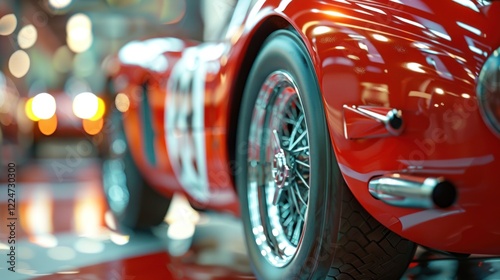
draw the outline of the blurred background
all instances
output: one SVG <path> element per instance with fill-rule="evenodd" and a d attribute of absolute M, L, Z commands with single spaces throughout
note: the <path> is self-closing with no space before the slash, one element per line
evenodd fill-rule
<path fill-rule="evenodd" d="M 235 1 L 167 0 L 0 0 L 0 236 L 0 279 L 76 279 L 75 273 L 83 279 L 181 279 L 234 279 L 252 277 L 246 255 L 240 221 L 234 217 L 209 213 L 197 213 L 183 197 L 176 198 L 164 224 L 148 232 L 131 232 L 117 224 L 108 208 L 102 186 L 102 161 L 106 156 L 108 135 L 112 133 L 114 124 L 106 122 L 106 117 L 114 111 L 126 110 L 127 103 L 110 90 L 109 76 L 116 68 L 115 55 L 123 45 L 130 41 L 156 37 L 176 37 L 199 41 L 208 41 L 217 39 L 211 24 L 227 20 L 213 9 L 228 15 Z M 8 270 L 9 229 L 4 226 L 9 214 L 9 199 L 15 199 L 16 274 Z M 7 169 L 15 163 L 16 183 L 15 194 L 7 190 Z M 168 223 L 180 219 L 196 225 L 196 231 L 183 228 L 168 231 Z M 150 269 L 144 270 L 145 263 Z"/>
<path fill-rule="evenodd" d="M 2 165 L 9 161 L 21 164 L 31 157 L 52 156 L 61 151 L 53 147 L 61 147 L 60 143 L 77 138 L 82 138 L 98 148 L 105 144 L 105 114 L 114 108 L 114 97 L 107 92 L 109 71 L 113 71 L 113 56 L 127 41 L 152 37 L 171 36 L 203 40 L 203 26 L 201 22 L 200 1 L 157 0 L 1 0 L 0 6 L 0 139 Z"/>
<path fill-rule="evenodd" d="M 0 0 L 0 275 L 1 279 L 253 279 L 245 248 L 241 223 L 236 217 L 215 213 L 194 211 L 184 197 L 175 197 L 163 224 L 149 232 L 133 233 L 117 225 L 107 205 L 102 186 L 102 159 L 106 157 L 108 135 L 112 133 L 114 124 L 105 121 L 110 112 L 127 110 L 127 102 L 111 91 L 109 77 L 116 69 L 115 53 L 129 41 L 157 37 L 176 37 L 198 41 L 213 41 L 221 37 L 220 29 L 228 19 L 235 4 L 235 0 Z M 403 279 L 500 279 L 499 259 L 467 259 L 435 253 L 420 248 Z M 7 165 L 16 164 L 16 246 L 16 274 L 7 270 L 8 237 L 10 233 L 6 226 L 9 194 L 7 187 Z M 181 227 L 168 226 L 182 219 Z"/>

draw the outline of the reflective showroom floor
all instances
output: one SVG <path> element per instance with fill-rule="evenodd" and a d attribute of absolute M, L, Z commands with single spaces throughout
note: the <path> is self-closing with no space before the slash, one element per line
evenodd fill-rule
<path fill-rule="evenodd" d="M 241 225 L 238 219 L 230 216 L 208 212 L 194 212 L 182 197 L 176 197 L 168 215 L 175 216 L 189 215 L 196 223 L 195 232 L 170 232 L 166 223 L 150 232 L 130 233 L 119 229 L 108 211 L 101 187 L 101 162 L 97 159 L 76 155 L 68 149 L 57 158 L 33 160 L 17 170 L 15 237 L 16 244 L 15 273 L 9 271 L 8 255 L 10 251 L 7 202 L 9 198 L 6 183 L 0 183 L 0 279 L 81 279 L 85 280 L 102 279 L 125 279 L 129 280 L 148 279 L 254 279 L 246 254 Z M 500 279 L 500 259 L 475 257 L 462 260 L 419 249 L 414 260 L 402 279 Z"/>

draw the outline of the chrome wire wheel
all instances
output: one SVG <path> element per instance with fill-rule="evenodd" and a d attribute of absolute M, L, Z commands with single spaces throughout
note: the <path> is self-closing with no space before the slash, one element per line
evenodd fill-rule
<path fill-rule="evenodd" d="M 332 138 L 330 138 L 327 117 L 332 112 L 326 111 L 314 65 L 306 47 L 294 31 L 278 30 L 270 35 L 262 47 L 248 75 L 240 107 L 236 139 L 234 148 L 236 162 L 235 177 L 241 208 L 241 214 L 248 252 L 256 279 L 399 279 L 407 267 L 413 256 L 415 244 L 399 236 L 382 225 L 369 215 L 353 195 L 345 182 L 336 159 Z M 334 90 L 330 88 L 326 94 L 332 96 Z"/>
<path fill-rule="evenodd" d="M 294 257 L 300 246 L 305 226 L 307 222 L 307 213 L 310 190 L 309 178 L 310 168 L 309 138 L 305 115 L 297 86 L 291 75 L 282 70 L 272 73 L 267 77 L 258 94 L 251 120 L 251 124 L 248 139 L 248 175 L 247 188 L 249 215 L 253 236 L 262 256 L 271 264 L 276 267 L 286 266 Z"/>

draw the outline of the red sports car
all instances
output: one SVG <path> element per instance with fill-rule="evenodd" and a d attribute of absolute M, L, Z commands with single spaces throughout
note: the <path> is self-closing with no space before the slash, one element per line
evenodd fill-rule
<path fill-rule="evenodd" d="M 171 195 L 182 191 L 198 207 L 232 212 L 242 217 L 249 255 L 258 279 L 396 279 L 405 271 L 417 244 L 442 251 L 465 254 L 500 254 L 500 222 L 494 218 L 500 211 L 500 180 L 496 173 L 500 168 L 500 11 L 500 1 L 460 0 L 307 0 L 241 0 L 211 14 L 220 24 L 206 29 L 210 39 L 200 43 L 172 38 L 159 38 L 130 42 L 119 51 L 120 68 L 115 76 L 116 104 L 122 115 L 123 131 L 118 131 L 112 147 L 116 153 L 125 155 L 123 161 L 104 171 L 120 170 L 122 176 L 113 176 L 107 189 L 109 204 L 123 223 L 132 227 L 150 226 L 162 221 Z M 126 181 L 126 188 L 118 188 L 118 181 Z"/>

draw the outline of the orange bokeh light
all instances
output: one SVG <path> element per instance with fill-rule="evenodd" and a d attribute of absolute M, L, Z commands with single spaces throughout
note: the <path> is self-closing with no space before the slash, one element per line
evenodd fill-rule
<path fill-rule="evenodd" d="M 100 119 L 96 120 L 83 119 L 82 121 L 85 132 L 89 134 L 90 135 L 95 135 L 99 133 L 102 130 L 104 121 L 103 120 L 101 117 Z"/>
<path fill-rule="evenodd" d="M 48 136 L 52 134 L 56 131 L 58 122 L 57 121 L 57 117 L 58 116 L 54 115 L 49 119 L 45 120 L 41 119 L 38 121 L 38 127 L 41 132 L 43 134 Z"/>

